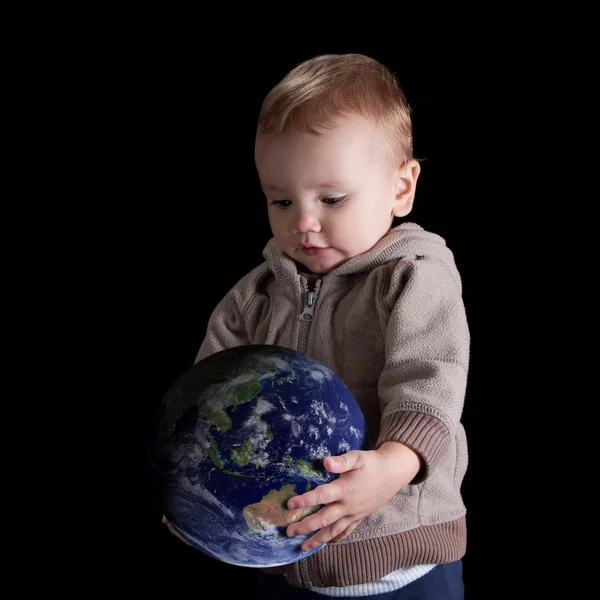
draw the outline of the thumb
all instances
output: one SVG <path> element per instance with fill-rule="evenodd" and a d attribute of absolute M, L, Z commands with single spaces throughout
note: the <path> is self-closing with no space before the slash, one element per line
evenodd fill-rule
<path fill-rule="evenodd" d="M 330 456 L 324 459 L 324 466 L 329 472 L 336 473 L 343 473 L 352 470 L 356 465 L 359 455 L 359 451 L 350 451 L 350 452 L 337 456 Z"/>

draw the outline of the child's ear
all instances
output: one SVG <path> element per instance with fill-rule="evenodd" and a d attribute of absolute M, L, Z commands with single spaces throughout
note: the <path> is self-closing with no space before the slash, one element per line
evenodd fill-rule
<path fill-rule="evenodd" d="M 420 165 L 417 160 L 413 159 L 399 166 L 397 174 L 395 200 L 394 206 L 392 212 L 393 216 L 400 217 L 406 216 L 412 210 L 416 188 L 416 184 L 420 173 Z"/>

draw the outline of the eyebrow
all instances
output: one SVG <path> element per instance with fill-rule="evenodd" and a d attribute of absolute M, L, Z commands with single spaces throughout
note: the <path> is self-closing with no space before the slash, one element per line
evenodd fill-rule
<path fill-rule="evenodd" d="M 272 191 L 281 192 L 281 190 L 275 186 L 267 184 L 261 185 L 261 187 L 264 190 L 268 190 Z"/>
<path fill-rule="evenodd" d="M 309 187 L 319 189 L 333 189 L 347 187 L 347 184 L 340 182 L 326 182 L 318 184 L 313 184 Z M 263 190 L 275 191 L 276 192 L 284 193 L 285 192 L 276 186 L 268 184 L 261 185 Z"/>

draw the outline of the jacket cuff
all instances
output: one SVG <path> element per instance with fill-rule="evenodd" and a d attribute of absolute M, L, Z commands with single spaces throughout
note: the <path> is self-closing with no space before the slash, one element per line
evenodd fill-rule
<path fill-rule="evenodd" d="M 435 467 L 447 447 L 450 437 L 447 427 L 438 419 L 430 415 L 416 412 L 396 412 L 383 422 L 374 449 L 378 449 L 384 442 L 391 441 L 399 442 L 411 448 L 421 456 L 424 466 L 410 484 L 416 484 L 422 482 Z"/>

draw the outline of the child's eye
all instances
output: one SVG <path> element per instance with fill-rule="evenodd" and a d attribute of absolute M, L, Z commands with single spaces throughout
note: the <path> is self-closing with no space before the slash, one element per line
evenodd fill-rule
<path fill-rule="evenodd" d="M 289 200 L 275 200 L 271 201 L 272 206 L 273 205 L 279 206 L 283 208 L 287 207 L 291 205 L 291 201 Z"/>
<path fill-rule="evenodd" d="M 340 196 L 338 197 L 331 197 L 323 198 L 322 201 L 326 204 L 332 206 L 339 204 L 347 198 L 347 196 Z"/>

